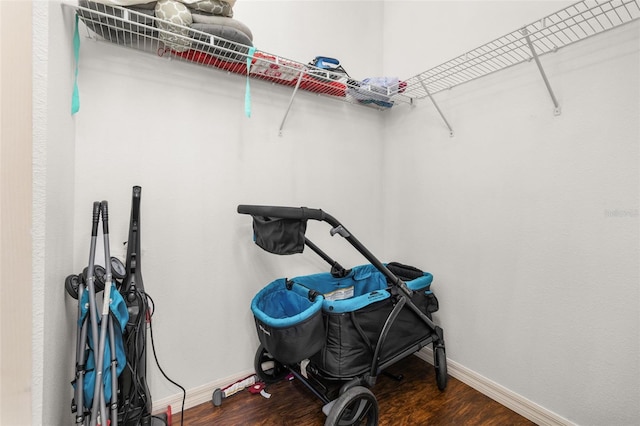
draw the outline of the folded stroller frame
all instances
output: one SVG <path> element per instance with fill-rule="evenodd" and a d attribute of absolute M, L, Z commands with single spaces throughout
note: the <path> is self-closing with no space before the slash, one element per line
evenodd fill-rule
<path fill-rule="evenodd" d="M 74 393 L 71 410 L 75 415 L 75 423 L 79 426 L 107 425 L 114 426 L 144 426 L 152 424 L 151 398 L 146 380 L 146 334 L 150 313 L 141 273 L 140 256 L 140 209 L 141 187 L 134 185 L 132 193 L 132 204 L 127 251 L 126 265 L 116 258 L 110 256 L 108 220 L 108 202 L 93 202 L 92 222 L 89 263 L 82 273 L 65 278 L 65 289 L 72 298 L 78 301 L 78 309 L 75 376 L 73 381 Z M 95 263 L 96 249 L 100 217 L 102 217 L 104 246 L 104 267 Z M 100 308 L 100 293 L 102 301 Z"/>
<path fill-rule="evenodd" d="M 252 299 L 251 307 L 260 344 L 255 357 L 256 375 L 266 383 L 274 383 L 291 373 L 324 403 L 323 411 L 327 416 L 325 425 L 376 425 L 378 421 L 378 405 L 375 397 L 369 389 L 375 385 L 378 375 L 395 363 L 428 345 L 432 345 L 437 386 L 441 390 L 445 390 L 448 377 L 443 329 L 432 322 L 432 313 L 438 310 L 438 302 L 430 287 L 433 275 L 413 267 L 394 262 L 383 264 L 334 217 L 319 209 L 271 206 L 238 205 L 237 212 L 253 216 L 254 242 L 266 251 L 279 255 L 299 253 L 307 246 L 331 265 L 331 272 L 276 280 L 265 287 Z M 323 221 L 331 225 L 330 235 L 340 235 L 368 260 L 368 264 L 345 269 L 304 236 L 308 220 Z"/>
<path fill-rule="evenodd" d="M 77 425 L 118 425 L 118 377 L 123 370 L 126 363 L 122 334 L 129 318 L 126 304 L 117 289 L 114 280 L 119 271 L 112 271 L 113 263 L 110 256 L 108 220 L 108 205 L 106 201 L 93 203 L 92 224 L 89 264 L 82 274 L 69 276 L 65 281 L 66 290 L 73 298 L 78 300 L 78 328 L 76 344 L 76 369 L 72 407 Z M 102 216 L 105 260 L 105 268 L 99 267 L 94 262 L 100 216 Z M 103 290 L 101 307 L 99 309 L 96 293 Z"/>

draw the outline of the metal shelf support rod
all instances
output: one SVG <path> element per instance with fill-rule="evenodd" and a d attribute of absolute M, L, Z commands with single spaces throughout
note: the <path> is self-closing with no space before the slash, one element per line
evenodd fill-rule
<path fill-rule="evenodd" d="M 282 136 L 282 131 L 289 112 L 291 108 L 294 98 L 299 88 L 304 73 L 305 72 L 301 71 L 299 76 L 297 82 L 290 99 L 288 105 L 281 123 L 279 129 L 279 136 Z"/>
<path fill-rule="evenodd" d="M 426 85 L 422 79 L 419 79 L 420 83 L 426 93 L 431 101 L 444 122 L 448 129 L 449 129 L 449 133 L 450 137 L 454 137 L 454 132 L 451 126 L 444 115 L 440 109 L 438 105 L 432 96 Z"/>
<path fill-rule="evenodd" d="M 543 68 L 538 55 L 532 42 L 530 38 L 529 31 L 524 27 L 521 31 L 524 36 L 541 75 L 547 89 L 549 93 L 554 106 L 554 115 L 559 116 L 561 113 L 561 109 L 553 91 L 550 84 L 545 72 Z"/>

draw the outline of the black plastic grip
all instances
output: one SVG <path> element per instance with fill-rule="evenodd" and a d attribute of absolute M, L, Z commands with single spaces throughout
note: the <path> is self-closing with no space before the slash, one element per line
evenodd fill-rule
<path fill-rule="evenodd" d="M 140 214 L 141 190 L 141 186 L 133 186 L 132 191 L 132 202 L 131 215 L 130 222 L 136 224 L 136 228 L 139 220 Z"/>
<path fill-rule="evenodd" d="M 254 216 L 258 216 L 274 218 L 289 219 L 301 220 L 308 219 L 318 220 L 320 221 L 325 220 L 326 215 L 322 210 L 303 207 L 264 206 L 254 205 L 238 205 L 237 212 L 241 214 L 246 214 Z"/>
<path fill-rule="evenodd" d="M 109 234 L 108 223 L 108 202 L 104 200 L 99 204 L 101 205 L 102 217 L 103 228 L 103 232 L 104 236 Z"/>
<path fill-rule="evenodd" d="M 98 232 L 98 226 L 100 215 L 100 202 L 95 201 L 93 204 L 92 221 L 92 231 L 91 235 L 93 236 L 97 236 Z"/>

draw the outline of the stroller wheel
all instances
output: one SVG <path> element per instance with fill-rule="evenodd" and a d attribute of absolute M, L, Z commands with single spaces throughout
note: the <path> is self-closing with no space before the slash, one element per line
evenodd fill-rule
<path fill-rule="evenodd" d="M 94 267 L 95 281 L 95 291 L 98 292 L 104 290 L 105 286 L 106 269 L 103 266 L 99 265 L 95 265 Z"/>
<path fill-rule="evenodd" d="M 447 385 L 448 380 L 446 355 L 444 347 L 440 346 L 436 346 L 434 353 L 434 364 L 436 376 L 437 386 L 440 391 L 444 391 Z"/>
<path fill-rule="evenodd" d="M 111 265 L 111 270 L 113 277 L 117 280 L 121 280 L 125 277 L 126 273 L 126 268 L 122 261 L 115 257 L 111 257 L 110 259 Z"/>
<path fill-rule="evenodd" d="M 77 300 L 78 298 L 78 291 L 80 283 L 80 277 L 77 275 L 69 275 L 65 280 L 65 288 L 67 292 L 72 298 Z"/>
<path fill-rule="evenodd" d="M 276 383 L 285 377 L 288 373 L 288 369 L 272 357 L 262 345 L 260 345 L 255 355 L 254 366 L 256 374 L 260 380 L 267 384 Z"/>
<path fill-rule="evenodd" d="M 104 290 L 104 277 L 106 272 L 105 268 L 100 265 L 94 265 L 94 277 L 95 275 L 94 284 L 94 291 L 97 293 Z M 85 267 L 82 273 L 84 281 L 87 282 L 88 271 L 88 267 Z"/>
<path fill-rule="evenodd" d="M 325 422 L 325 426 L 352 425 L 378 425 L 378 404 L 374 395 L 370 390 L 362 386 L 356 386 L 343 393 L 333 404 Z"/>

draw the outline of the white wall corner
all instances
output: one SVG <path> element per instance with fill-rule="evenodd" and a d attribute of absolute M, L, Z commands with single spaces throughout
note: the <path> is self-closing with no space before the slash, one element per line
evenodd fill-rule
<path fill-rule="evenodd" d="M 530 420 L 538 425 L 551 426 L 575 426 L 575 424 L 559 415 L 508 389 L 448 358 L 447 359 L 447 370 L 449 375 L 473 388 L 504 406 Z M 426 347 L 414 354 L 418 357 L 433 365 L 433 352 L 431 348 Z"/>

